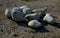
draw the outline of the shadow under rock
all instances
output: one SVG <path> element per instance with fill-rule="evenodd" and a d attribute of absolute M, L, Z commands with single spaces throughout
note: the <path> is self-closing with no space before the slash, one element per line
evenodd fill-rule
<path fill-rule="evenodd" d="M 50 31 L 43 26 L 47 26 L 48 23 L 43 21 L 41 21 L 42 24 L 43 25 L 37 28 L 33 28 L 28 26 L 28 22 L 26 21 L 20 21 L 22 22 L 18 21 L 14 21 L 20 26 L 27 27 L 34 29 L 36 31 L 34 33 L 40 32 L 43 33 L 48 32 Z M 10 19 L 11 20 L 13 21 L 14 20 Z"/>
<path fill-rule="evenodd" d="M 45 21 L 41 21 L 42 25 L 43 26 L 47 26 L 48 24 L 49 23 Z"/>
<path fill-rule="evenodd" d="M 50 24 L 58 28 L 60 28 L 60 23 L 53 23 L 55 24 Z"/>
<path fill-rule="evenodd" d="M 48 32 L 50 31 L 43 26 L 40 27 L 36 28 L 32 28 L 31 26 L 31 28 L 35 30 L 35 33 L 39 32 L 42 33 Z"/>
<path fill-rule="evenodd" d="M 38 32 L 44 33 L 45 32 L 50 32 L 43 26 L 41 26 L 37 28 L 33 28 L 28 26 L 28 22 L 24 21 L 20 22 L 16 22 L 17 24 L 24 27 L 28 27 L 34 29 L 36 34 Z M 47 25 L 47 24 L 46 23 L 46 25 Z"/>
<path fill-rule="evenodd" d="M 28 27 L 28 22 L 24 21 L 19 22 L 18 20 L 16 23 L 21 26 L 26 27 Z"/>
<path fill-rule="evenodd" d="M 48 24 L 48 22 L 42 20 L 38 20 L 42 25 L 43 26 L 47 26 Z"/>
<path fill-rule="evenodd" d="M 43 26 L 47 26 L 49 24 L 45 21 L 40 21 L 42 24 L 43 25 L 37 28 L 34 28 L 30 27 L 35 30 L 35 33 L 39 32 L 43 33 L 48 32 L 50 31 Z"/>

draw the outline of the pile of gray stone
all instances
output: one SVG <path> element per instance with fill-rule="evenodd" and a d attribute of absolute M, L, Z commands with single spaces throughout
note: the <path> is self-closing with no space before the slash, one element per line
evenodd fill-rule
<path fill-rule="evenodd" d="M 39 9 L 35 9 L 33 10 L 30 8 L 26 6 L 20 6 L 22 7 L 17 7 L 11 8 L 13 9 L 7 8 L 5 11 L 5 16 L 10 17 L 13 19 L 11 20 L 18 21 L 24 21 L 24 20 L 28 21 L 28 26 L 35 28 L 42 26 L 42 23 L 39 21 L 38 20 L 46 21 L 47 22 L 52 24 L 56 22 L 56 18 L 54 18 L 51 14 L 44 12 L 47 11 L 47 7 Z"/>

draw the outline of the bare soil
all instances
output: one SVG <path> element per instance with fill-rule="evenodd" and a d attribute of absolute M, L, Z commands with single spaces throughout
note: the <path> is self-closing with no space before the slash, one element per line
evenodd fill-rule
<path fill-rule="evenodd" d="M 33 1 L 34 0 L 30 1 L 14 0 L 0 0 L 0 38 L 60 38 L 60 0 L 39 0 Z M 31 8 L 34 9 L 43 8 L 44 7 L 48 7 L 48 9 L 46 13 L 50 13 L 55 16 L 57 17 L 57 23 L 55 24 L 44 24 L 43 27 L 42 27 L 35 29 L 28 27 L 27 26 L 27 22 L 23 21 L 25 22 L 16 22 L 12 20 L 7 18 L 4 14 L 5 9 L 8 8 L 12 8 L 16 6 L 18 6 L 18 7 L 23 5 L 26 5 Z"/>

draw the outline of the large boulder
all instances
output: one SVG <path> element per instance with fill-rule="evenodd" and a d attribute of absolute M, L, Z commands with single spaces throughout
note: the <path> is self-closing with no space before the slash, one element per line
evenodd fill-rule
<path fill-rule="evenodd" d="M 28 26 L 31 27 L 36 28 L 42 26 L 42 24 L 37 20 L 31 20 L 30 22 L 29 20 Z"/>
<path fill-rule="evenodd" d="M 24 20 L 24 16 L 25 16 L 21 9 L 18 7 L 16 7 L 12 9 L 12 14 L 11 15 L 13 20 L 16 21 L 23 21 Z"/>
<path fill-rule="evenodd" d="M 5 16 L 10 17 L 11 17 L 11 9 L 9 8 L 8 7 L 5 11 Z"/>
<path fill-rule="evenodd" d="M 56 18 L 55 18 L 51 15 L 48 13 L 44 16 L 43 21 L 47 21 L 49 23 L 55 23 L 56 22 Z"/>

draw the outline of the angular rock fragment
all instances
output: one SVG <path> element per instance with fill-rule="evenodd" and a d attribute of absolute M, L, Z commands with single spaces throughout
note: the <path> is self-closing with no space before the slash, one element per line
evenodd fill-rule
<path fill-rule="evenodd" d="M 10 17 L 11 17 L 11 9 L 9 8 L 8 7 L 5 11 L 5 16 Z"/>
<path fill-rule="evenodd" d="M 31 20 L 28 24 L 28 26 L 35 28 L 40 27 L 38 26 L 42 26 L 42 25 L 39 21 L 35 20 Z"/>
<path fill-rule="evenodd" d="M 16 21 L 23 21 L 24 20 L 24 16 L 25 16 L 21 9 L 18 7 L 16 7 L 12 9 L 12 14 L 11 15 L 13 20 Z"/>
<path fill-rule="evenodd" d="M 48 13 L 44 16 L 43 21 L 47 21 L 49 23 L 55 23 L 56 22 L 56 18 L 55 18 Z"/>

